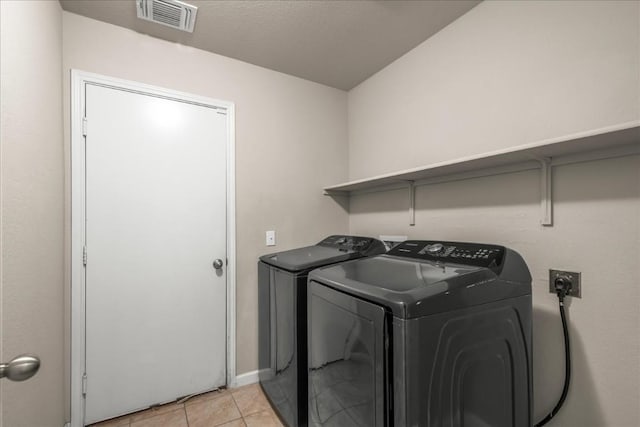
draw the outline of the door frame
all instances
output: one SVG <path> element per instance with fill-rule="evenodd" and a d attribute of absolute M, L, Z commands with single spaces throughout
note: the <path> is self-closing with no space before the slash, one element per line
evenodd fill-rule
<path fill-rule="evenodd" d="M 70 147 L 71 175 L 71 234 L 70 238 L 71 310 L 71 365 L 70 379 L 71 427 L 82 427 L 84 420 L 83 376 L 85 369 L 85 269 L 83 263 L 83 250 L 85 238 L 85 154 L 84 121 L 86 85 L 90 84 L 190 103 L 227 111 L 226 164 L 227 169 L 226 202 L 227 269 L 226 282 L 226 383 L 231 386 L 236 380 L 236 240 L 235 213 L 235 103 L 205 97 L 145 84 L 71 69 L 71 143 Z"/>

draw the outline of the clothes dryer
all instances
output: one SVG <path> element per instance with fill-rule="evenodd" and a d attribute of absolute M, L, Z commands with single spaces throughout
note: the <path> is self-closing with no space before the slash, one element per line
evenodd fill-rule
<path fill-rule="evenodd" d="M 282 420 L 290 427 L 307 425 L 307 318 L 307 276 L 310 270 L 319 267 L 383 253 L 387 250 L 382 242 L 374 238 L 355 236 L 333 235 L 314 245 L 262 256 L 258 262 L 259 356 L 259 381 L 266 395 Z"/>
<path fill-rule="evenodd" d="M 503 246 L 458 242 L 406 241 L 383 255 L 317 269 L 310 273 L 308 297 L 309 426 L 347 426 L 530 427 L 532 419 L 532 372 L 531 278 L 528 268 L 519 254 Z"/>

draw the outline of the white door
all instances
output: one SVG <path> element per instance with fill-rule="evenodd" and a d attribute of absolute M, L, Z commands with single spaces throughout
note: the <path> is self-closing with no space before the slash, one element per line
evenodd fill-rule
<path fill-rule="evenodd" d="M 224 385 L 226 381 L 226 267 L 214 268 L 214 260 L 226 260 L 226 110 L 145 94 L 88 84 L 86 88 L 86 268 L 86 384 L 85 423 L 95 422 Z"/>

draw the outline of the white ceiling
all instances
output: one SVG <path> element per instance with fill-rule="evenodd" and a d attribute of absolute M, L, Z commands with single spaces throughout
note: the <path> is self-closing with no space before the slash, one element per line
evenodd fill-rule
<path fill-rule="evenodd" d="M 135 3 L 131 0 L 59 0 L 64 10 L 123 27 L 163 39 L 184 44 L 344 90 L 351 89 L 440 30 L 478 4 L 480 0 L 406 1 L 393 0 L 381 1 L 346 0 L 338 1 L 316 0 L 294 0 L 284 1 L 242 0 L 220 1 L 184 0 L 198 7 L 195 30 L 193 34 L 137 19 Z"/>

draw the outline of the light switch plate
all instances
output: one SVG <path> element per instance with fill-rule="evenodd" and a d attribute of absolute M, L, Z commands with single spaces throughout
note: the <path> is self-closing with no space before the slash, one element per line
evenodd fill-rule
<path fill-rule="evenodd" d="M 269 246 L 275 246 L 276 244 L 275 235 L 275 231 L 273 230 L 268 230 L 270 231 L 266 231 L 266 245 Z"/>

